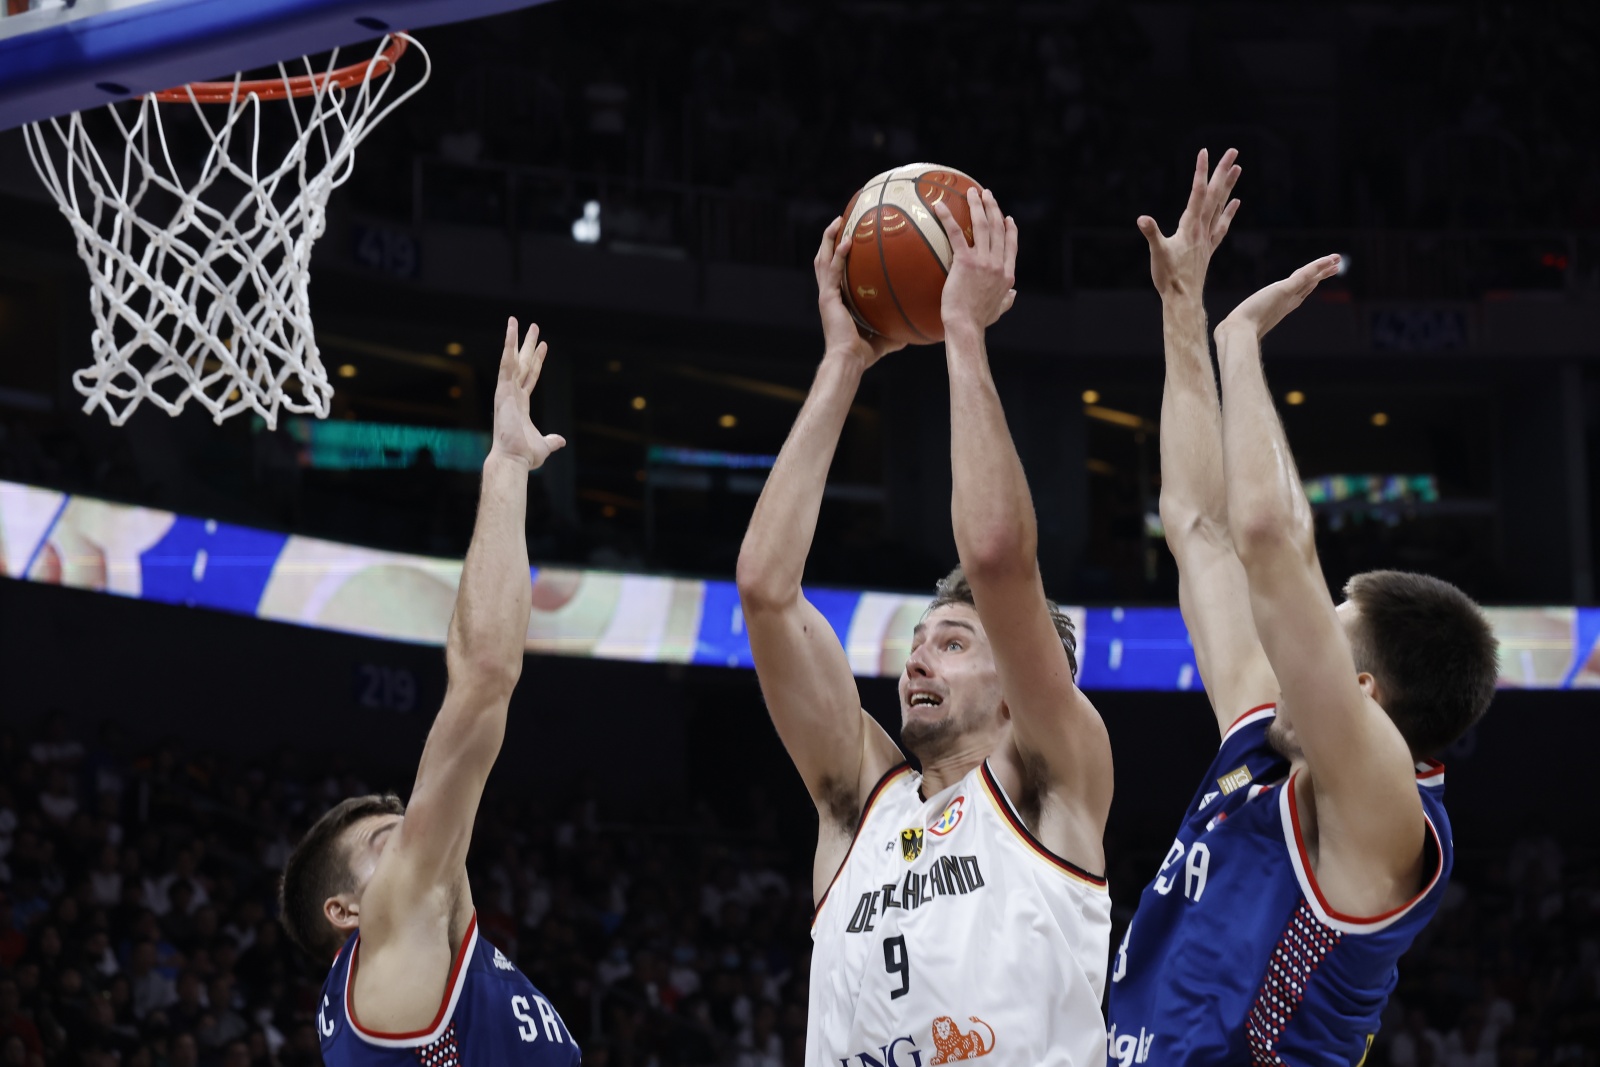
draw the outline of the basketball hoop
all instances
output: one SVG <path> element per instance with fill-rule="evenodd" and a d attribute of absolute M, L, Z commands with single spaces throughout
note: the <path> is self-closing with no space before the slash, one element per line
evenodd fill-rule
<path fill-rule="evenodd" d="M 304 74 L 294 75 L 280 62 L 278 78 L 194 83 L 140 97 L 129 122 L 117 104 L 107 107 L 123 149 L 120 172 L 104 163 L 79 112 L 24 127 L 30 159 L 74 230 L 91 282 L 94 364 L 72 375 L 86 412 L 101 408 L 120 426 L 145 399 L 176 416 L 192 396 L 220 423 L 240 411 L 253 410 L 274 428 L 279 409 L 326 418 L 332 393 L 315 340 L 309 305 L 309 267 L 313 243 L 325 230 L 328 198 L 352 173 L 355 148 L 385 118 L 424 84 L 432 68 L 425 49 L 407 34 L 384 36 L 371 59 L 338 68 L 336 48 L 320 72 L 304 57 Z M 189 104 L 211 146 L 198 164 L 179 154 L 178 163 L 199 169 L 182 174 L 167 141 L 161 104 Z M 262 170 L 262 101 L 286 101 L 292 121 L 292 146 L 281 163 Z M 390 99 L 396 63 L 410 44 L 422 55 L 421 77 Z M 226 106 L 225 116 L 206 113 L 211 105 Z"/>

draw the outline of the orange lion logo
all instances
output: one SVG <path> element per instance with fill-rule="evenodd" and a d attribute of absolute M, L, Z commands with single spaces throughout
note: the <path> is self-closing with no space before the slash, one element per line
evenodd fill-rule
<path fill-rule="evenodd" d="M 975 1059 L 988 1054 L 995 1046 L 995 1033 L 988 1023 L 977 1017 L 969 1017 L 970 1021 L 983 1027 L 990 1032 L 987 1047 L 975 1029 L 963 1034 L 950 1016 L 940 1016 L 932 1023 L 932 1038 L 936 1051 L 929 1064 L 944 1064 L 952 1061 Z"/>

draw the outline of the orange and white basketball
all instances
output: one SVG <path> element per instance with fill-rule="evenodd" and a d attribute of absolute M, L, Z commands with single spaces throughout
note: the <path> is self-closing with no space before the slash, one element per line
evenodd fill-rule
<path fill-rule="evenodd" d="M 843 233 L 854 234 L 854 245 L 846 263 L 844 285 L 846 303 L 859 323 L 874 332 L 909 345 L 941 342 L 944 334 L 940 313 L 942 288 L 952 261 L 952 248 L 933 205 L 944 201 L 971 244 L 971 222 L 966 190 L 980 185 L 966 173 L 931 162 L 902 166 L 873 177 L 851 199 L 845 211 Z"/>

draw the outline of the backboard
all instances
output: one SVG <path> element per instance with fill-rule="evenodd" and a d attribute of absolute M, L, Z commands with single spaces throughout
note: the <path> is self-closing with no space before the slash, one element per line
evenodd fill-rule
<path fill-rule="evenodd" d="M 199 80 L 226 77 L 286 60 L 374 39 L 386 33 L 466 20 L 535 5 L 545 0 L 75 0 L 0 0 L 0 130 L 104 105 Z"/>

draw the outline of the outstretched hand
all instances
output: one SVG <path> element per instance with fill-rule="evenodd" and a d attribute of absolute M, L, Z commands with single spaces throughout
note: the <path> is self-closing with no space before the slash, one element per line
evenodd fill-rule
<path fill-rule="evenodd" d="M 818 304 L 823 327 L 826 351 L 846 354 L 859 359 L 864 367 L 869 367 L 885 355 L 903 348 L 905 344 L 867 330 L 859 325 L 845 305 L 842 292 L 846 260 L 853 246 L 853 234 L 840 234 L 845 220 L 837 216 L 824 231 L 814 262 L 814 267 L 818 288 Z"/>
<path fill-rule="evenodd" d="M 1181 296 L 1198 297 L 1202 290 L 1212 255 L 1227 233 L 1240 204 L 1239 199 L 1230 199 L 1231 192 L 1241 173 L 1235 149 L 1228 149 L 1208 178 L 1208 151 L 1202 148 L 1197 157 L 1190 198 L 1174 233 L 1170 237 L 1162 235 L 1153 217 L 1140 215 L 1137 224 L 1150 246 L 1152 280 L 1163 299 Z"/>
<path fill-rule="evenodd" d="M 1249 330 L 1259 341 L 1307 298 L 1320 282 L 1338 273 L 1341 256 L 1333 253 L 1304 265 L 1287 278 L 1266 286 L 1241 302 L 1216 329 L 1218 336 L 1230 329 Z"/>
<path fill-rule="evenodd" d="M 532 324 L 519 347 L 518 342 L 518 324 L 514 317 L 507 322 L 506 338 L 495 391 L 491 456 L 497 455 L 521 462 L 531 471 L 539 468 L 551 454 L 566 445 L 565 439 L 559 434 L 542 434 L 531 421 L 530 400 L 547 355 L 547 345 L 539 339 L 539 326 Z"/>
<path fill-rule="evenodd" d="M 1018 233 L 1016 221 L 1002 213 L 992 192 L 973 187 L 966 194 L 971 219 L 972 241 L 971 245 L 948 206 L 940 200 L 934 203 L 933 210 L 944 227 L 952 249 L 952 263 L 942 291 L 941 316 L 947 331 L 956 326 L 967 325 L 983 329 L 997 321 L 1014 303 L 1017 294 L 1014 288 Z"/>

